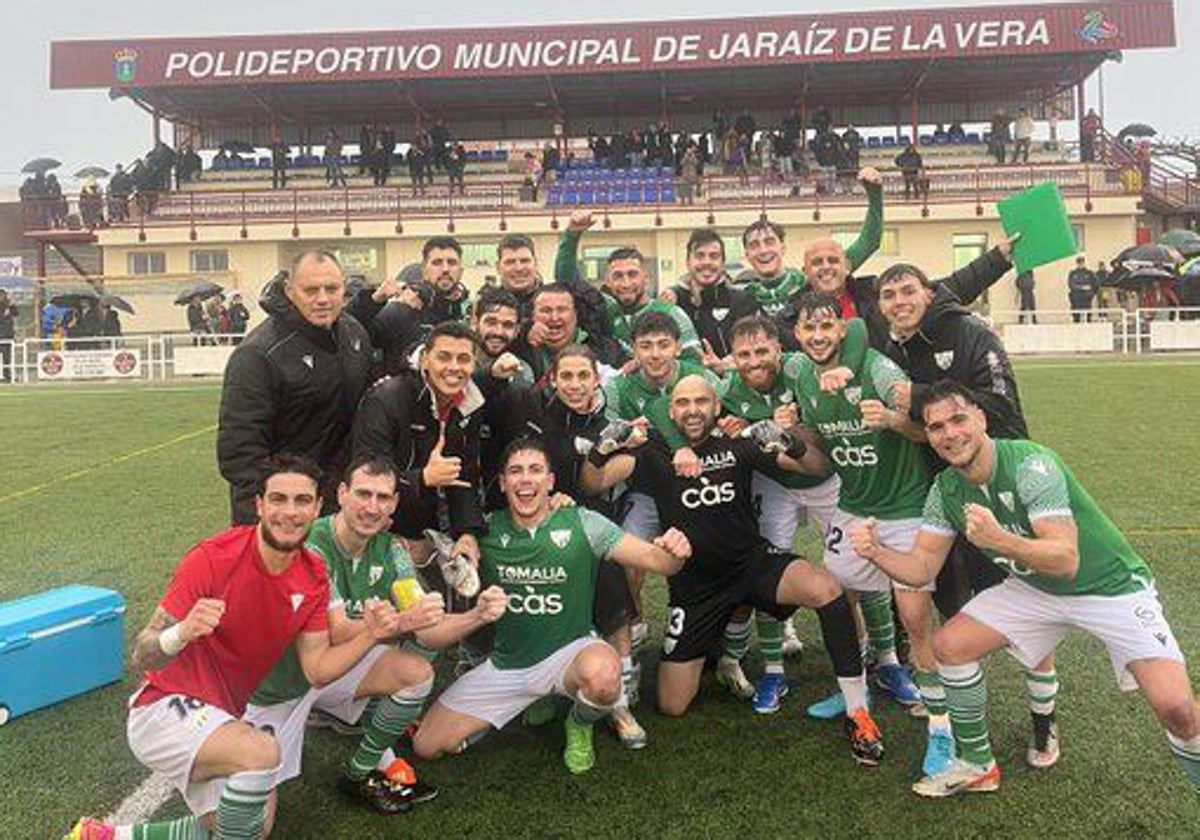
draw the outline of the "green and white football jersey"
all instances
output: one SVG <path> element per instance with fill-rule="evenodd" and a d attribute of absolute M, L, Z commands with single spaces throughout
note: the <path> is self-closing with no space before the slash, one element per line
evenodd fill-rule
<path fill-rule="evenodd" d="M 751 294 L 759 304 L 765 314 L 773 318 L 787 310 L 794 297 L 804 291 L 808 284 L 805 276 L 797 267 L 785 268 L 780 277 L 768 279 L 757 276 L 738 286 Z"/>
<path fill-rule="evenodd" d="M 482 558 L 480 568 L 483 585 L 499 585 L 509 597 L 506 612 L 496 624 L 494 648 L 490 658 L 495 667 L 502 670 L 526 668 L 536 664 L 566 644 L 591 633 L 593 626 L 593 604 L 598 564 L 606 559 L 624 534 L 620 527 L 596 512 L 580 507 L 556 509 L 534 530 L 516 527 L 507 508 L 489 515 L 487 536 L 480 541 Z"/>
<path fill-rule="evenodd" d="M 320 518 L 313 523 L 306 540 L 306 547 L 321 557 L 325 564 L 331 585 L 330 609 L 343 605 L 348 618 L 361 619 L 363 603 L 371 597 L 389 601 L 394 581 L 416 577 L 410 555 L 389 531 L 382 532 L 371 539 L 360 557 L 350 557 L 336 540 L 333 523 L 336 514 Z M 294 648 L 289 647 L 257 689 L 251 700 L 253 704 L 264 706 L 288 701 L 304 695 L 310 688 Z"/>
<path fill-rule="evenodd" d="M 1041 518 L 1073 518 L 1078 532 L 1079 569 L 1075 578 L 1068 580 L 1039 574 L 1011 559 L 988 551 L 983 552 L 997 565 L 1030 585 L 1051 594 L 1117 596 L 1145 590 L 1151 586 L 1152 572 L 1053 450 L 1026 440 L 994 440 L 995 460 L 993 475 L 983 486 L 972 485 L 956 469 L 948 468 L 938 474 L 928 494 L 922 529 L 949 536 L 965 532 L 965 505 L 973 503 L 989 508 L 1004 529 L 1025 537 L 1034 537 L 1032 523 Z"/>
<path fill-rule="evenodd" d="M 862 364 L 854 369 L 854 377 L 846 388 L 833 393 L 824 393 L 819 386 L 819 372 L 805 354 L 789 354 L 784 369 L 785 377 L 796 392 L 803 422 L 822 439 L 841 482 L 839 508 L 853 515 L 891 520 L 921 517 L 929 482 L 922 462 L 920 446 L 893 431 L 867 428 L 858 405 L 865 399 L 879 400 L 893 409 L 892 385 L 908 380 L 903 371 L 884 355 L 872 349 L 867 349 Z"/>

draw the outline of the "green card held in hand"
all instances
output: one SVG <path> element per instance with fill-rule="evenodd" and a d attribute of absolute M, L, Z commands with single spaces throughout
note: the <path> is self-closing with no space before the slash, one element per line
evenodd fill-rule
<path fill-rule="evenodd" d="M 1060 192 L 1056 184 L 1048 181 L 999 202 L 997 207 L 1006 235 L 1022 234 L 1013 247 L 1013 260 L 1019 273 L 1074 255 L 1077 251 L 1073 230 Z"/>

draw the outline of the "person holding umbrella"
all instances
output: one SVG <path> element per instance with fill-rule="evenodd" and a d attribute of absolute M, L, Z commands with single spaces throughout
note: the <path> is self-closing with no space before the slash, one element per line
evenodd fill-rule
<path fill-rule="evenodd" d="M 227 312 L 230 332 L 233 336 L 233 344 L 240 344 L 246 332 L 250 318 L 250 314 L 243 302 L 240 294 L 234 293 L 231 297 Z"/>
<path fill-rule="evenodd" d="M 7 383 L 11 382 L 11 363 L 13 343 L 15 336 L 15 324 L 18 313 L 17 307 L 11 303 L 6 289 L 0 288 L 0 381 Z"/>

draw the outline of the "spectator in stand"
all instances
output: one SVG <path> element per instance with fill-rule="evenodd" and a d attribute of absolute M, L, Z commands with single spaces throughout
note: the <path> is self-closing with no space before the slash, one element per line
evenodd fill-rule
<path fill-rule="evenodd" d="M 325 178 L 328 185 L 332 187 L 338 186 L 347 187 L 347 182 L 342 167 L 341 157 L 343 149 L 343 143 L 337 131 L 332 127 L 327 130 L 325 142 L 324 158 L 325 166 Z"/>
<path fill-rule="evenodd" d="M 695 198 L 699 193 L 700 183 L 700 161 L 698 147 L 693 143 L 685 150 L 680 167 L 680 179 L 679 198 L 684 205 L 693 205 Z"/>
<path fill-rule="evenodd" d="M 1058 123 L 1061 115 L 1056 105 L 1052 102 L 1047 104 L 1046 108 L 1047 122 L 1049 138 L 1043 147 L 1048 151 L 1059 151 L 1058 136 Z"/>
<path fill-rule="evenodd" d="M 1011 140 L 1010 125 L 1012 120 L 1001 107 L 992 117 L 990 127 L 989 151 L 996 159 L 997 164 L 1005 164 L 1008 144 Z"/>
<path fill-rule="evenodd" d="M 859 167 L 858 163 L 860 158 L 859 151 L 845 136 L 838 138 L 835 165 L 838 183 L 838 191 L 846 195 L 854 192 Z M 859 135 L 851 128 L 846 134 L 853 132 L 852 139 L 858 138 L 860 141 Z"/>
<path fill-rule="evenodd" d="M 1078 323 L 1090 321 L 1090 311 L 1098 289 L 1098 282 L 1096 273 L 1087 268 L 1085 257 L 1081 255 L 1076 258 L 1074 269 L 1067 275 L 1069 303 L 1073 320 Z"/>
<path fill-rule="evenodd" d="M 855 172 L 860 168 L 859 163 L 862 148 L 864 144 L 860 133 L 855 129 L 853 125 L 849 125 L 843 133 L 841 138 L 843 143 L 853 154 L 853 165 Z"/>
<path fill-rule="evenodd" d="M 814 112 L 811 119 L 811 123 L 814 130 L 814 135 L 821 135 L 831 130 L 832 126 L 832 117 L 830 112 L 826 106 L 820 106 Z"/>
<path fill-rule="evenodd" d="M 932 135 L 935 141 L 941 141 L 948 140 L 949 136 L 942 123 L 938 123 Z"/>
<path fill-rule="evenodd" d="M 756 153 L 761 174 L 765 180 L 769 178 L 775 170 L 774 145 L 774 140 L 772 132 L 763 130 L 759 135 L 756 145 Z"/>
<path fill-rule="evenodd" d="M 538 188 L 542 180 L 543 172 L 541 163 L 532 152 L 525 152 L 524 157 L 524 163 L 523 168 L 524 176 L 522 200 L 533 202 L 538 201 Z"/>
<path fill-rule="evenodd" d="M 175 159 L 175 175 L 177 189 L 183 184 L 198 180 L 203 168 L 203 164 L 199 154 L 195 151 L 190 142 L 185 141 L 180 147 Z"/>
<path fill-rule="evenodd" d="M 1019 158 L 1021 163 L 1028 163 L 1032 138 L 1034 131 L 1034 121 L 1025 108 L 1020 108 L 1013 127 L 1014 145 L 1011 163 L 1017 163 Z"/>
<path fill-rule="evenodd" d="M 104 225 L 104 199 L 101 189 L 94 178 L 87 178 L 82 186 L 79 199 L 79 205 L 81 220 L 84 226 L 91 231 Z"/>
<path fill-rule="evenodd" d="M 915 195 L 921 197 L 920 183 L 923 167 L 923 158 L 915 144 L 910 142 L 902 152 L 895 157 L 894 163 L 901 170 L 904 180 L 905 199 L 910 199 Z"/>
<path fill-rule="evenodd" d="M 552 142 L 548 142 L 543 149 L 542 158 L 543 171 L 548 179 L 552 174 L 557 171 L 561 164 L 562 159 L 562 155 L 558 147 Z"/>
<path fill-rule="evenodd" d="M 796 148 L 796 140 L 785 127 L 774 136 L 774 150 L 780 174 L 785 178 L 789 178 L 793 175 L 795 170 L 793 162 Z"/>
<path fill-rule="evenodd" d="M 376 146 L 375 127 L 365 122 L 361 127 L 358 140 L 359 155 L 358 175 L 366 175 L 370 167 L 371 157 Z"/>
<path fill-rule="evenodd" d="M 1015 282 L 1019 301 L 1019 322 L 1023 324 L 1037 324 L 1036 308 L 1035 279 L 1032 270 L 1028 270 L 1018 275 Z"/>
<path fill-rule="evenodd" d="M 46 177 L 45 186 L 47 203 L 49 208 L 51 224 L 56 228 L 66 227 L 68 212 L 67 202 L 55 174 L 51 174 Z"/>
<path fill-rule="evenodd" d="M 381 159 L 380 164 L 382 172 L 382 181 L 385 185 L 390 178 L 393 157 L 396 149 L 397 143 L 395 132 L 389 127 L 385 126 L 379 133 L 379 142 L 381 145 Z"/>
<path fill-rule="evenodd" d="M 757 125 L 755 120 L 748 109 L 743 109 L 734 121 L 734 127 L 739 134 L 747 138 L 748 140 L 753 138 L 757 131 Z"/>
<path fill-rule="evenodd" d="M 123 222 L 128 220 L 128 203 L 132 188 L 132 184 L 122 164 L 115 164 L 115 170 L 109 181 L 108 190 L 109 216 L 110 221 Z"/>
<path fill-rule="evenodd" d="M 1080 125 L 1080 158 L 1082 162 L 1094 162 L 1096 158 L 1096 141 L 1102 131 L 1102 121 L 1094 109 L 1089 109 Z"/>
<path fill-rule="evenodd" d="M 427 146 L 426 135 L 419 133 L 410 145 L 407 155 L 407 163 L 414 196 L 419 193 L 424 194 L 424 186 L 427 171 L 430 165 L 426 152 Z"/>
<path fill-rule="evenodd" d="M 243 302 L 240 294 L 234 293 L 231 297 L 227 312 L 229 331 L 232 335 L 234 344 L 240 344 L 248 328 L 250 314 Z"/>
<path fill-rule="evenodd" d="M 271 154 L 272 168 L 272 187 L 276 189 L 282 189 L 286 187 L 286 172 L 288 160 L 289 148 L 280 138 L 276 138 L 269 148 Z"/>
<path fill-rule="evenodd" d="M 192 337 L 193 345 L 202 345 L 208 343 L 209 330 L 207 317 L 205 312 L 203 299 L 201 295 L 193 295 L 188 303 L 186 312 L 189 331 Z"/>
<path fill-rule="evenodd" d="M 13 343 L 15 339 L 15 329 L 18 312 L 17 307 L 10 301 L 6 290 L 0 288 L 0 381 L 7 383 L 12 382 L 11 364 Z"/>
<path fill-rule="evenodd" d="M 630 129 L 626 136 L 626 144 L 629 160 L 629 166 L 632 168 L 640 168 L 643 164 L 645 155 L 645 151 L 642 137 L 640 133 L 637 129 Z"/>
<path fill-rule="evenodd" d="M 430 173 L 428 182 L 432 184 L 432 169 L 435 167 L 441 170 L 445 171 L 451 133 L 444 119 L 439 118 L 435 122 L 428 135 L 429 147 L 426 151 L 429 161 L 433 164 L 429 167 Z"/>
<path fill-rule="evenodd" d="M 368 155 L 369 161 L 368 166 L 374 186 L 385 186 L 390 165 L 390 155 L 385 151 L 383 141 L 380 137 L 375 143 Z"/>
<path fill-rule="evenodd" d="M 947 137 L 950 142 L 964 142 L 966 139 L 966 132 L 960 121 L 957 120 L 952 123 L 947 131 Z"/>
<path fill-rule="evenodd" d="M 462 143 L 456 143 L 450 150 L 447 163 L 447 169 L 450 192 L 453 193 L 456 188 L 460 194 L 465 194 L 465 188 L 464 177 L 467 155 L 465 148 Z M 549 147 L 549 151 L 554 152 L 553 148 Z"/>
<path fill-rule="evenodd" d="M 729 164 L 739 179 L 740 186 L 748 186 L 750 182 L 749 173 L 750 140 L 747 135 L 735 132 L 736 140 Z"/>
<path fill-rule="evenodd" d="M 118 312 L 102 297 L 98 302 L 96 310 L 99 330 L 99 335 L 110 338 L 120 337 L 123 332 Z"/>
<path fill-rule="evenodd" d="M 231 332 L 229 319 L 223 295 L 218 293 L 209 298 L 205 305 L 205 317 L 208 333 L 215 338 L 212 339 L 213 343 L 226 344 L 224 337 Z"/>

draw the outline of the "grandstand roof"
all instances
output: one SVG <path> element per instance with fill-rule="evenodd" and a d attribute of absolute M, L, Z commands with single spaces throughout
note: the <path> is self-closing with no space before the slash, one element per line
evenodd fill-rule
<path fill-rule="evenodd" d="M 408 123 L 417 115 L 447 116 L 461 135 L 464 122 L 485 127 L 490 136 L 519 136 L 523 126 L 565 115 L 577 131 L 590 121 L 746 107 L 775 107 L 795 101 L 853 108 L 897 109 L 905 102 L 985 104 L 1035 97 L 1041 101 L 1083 80 L 1114 51 L 1175 45 L 1173 0 L 1110 0 L 1104 3 L 1064 3 L 638 23 L 470 29 L 54 42 L 51 49 L 52 88 L 106 88 L 132 98 L 169 119 L 194 125 L 351 124 L 366 120 Z"/>

